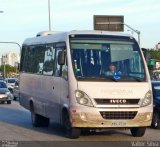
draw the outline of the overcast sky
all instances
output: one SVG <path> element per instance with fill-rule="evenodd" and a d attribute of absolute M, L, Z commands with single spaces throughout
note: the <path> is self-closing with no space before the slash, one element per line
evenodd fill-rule
<path fill-rule="evenodd" d="M 93 15 L 124 15 L 124 22 L 129 25 L 136 30 L 139 30 L 141 33 L 141 47 L 149 48 L 153 48 L 160 40 L 160 0 L 50 0 L 51 12 L 51 25 L 52 31 L 59 31 L 82 30 L 93 30 Z M 49 27 L 48 18 L 48 0 L 0 0 L 0 11 L 4 11 L 4 13 L 0 13 L 0 42 L 5 41 L 17 42 L 21 45 L 26 38 L 36 36 L 37 33 L 41 31 L 48 31 Z M 19 52 L 19 49 L 17 45 L 9 44 L 0 44 L 0 56 L 5 53 L 9 51 Z M 126 33 L 132 33 L 137 40 L 137 34 L 133 32 L 129 31 Z"/>

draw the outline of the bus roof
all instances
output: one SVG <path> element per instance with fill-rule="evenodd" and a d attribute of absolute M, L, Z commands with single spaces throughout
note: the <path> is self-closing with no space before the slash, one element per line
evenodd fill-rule
<path fill-rule="evenodd" d="M 92 35 L 95 34 L 104 35 L 123 36 L 134 37 L 129 34 L 122 33 L 116 32 L 105 31 L 85 30 L 72 30 L 74 31 L 66 32 L 53 32 L 48 35 L 40 36 L 36 37 L 28 38 L 23 42 L 23 45 L 27 45 L 42 44 L 57 42 L 62 42 L 67 40 L 67 36 L 69 35 L 76 34 L 88 34 Z"/>

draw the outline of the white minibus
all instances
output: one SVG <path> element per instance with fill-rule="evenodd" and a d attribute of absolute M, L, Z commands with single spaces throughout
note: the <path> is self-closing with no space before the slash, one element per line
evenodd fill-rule
<path fill-rule="evenodd" d="M 140 137 L 144 135 L 147 127 L 151 125 L 153 106 L 152 92 L 150 78 L 147 66 L 142 52 L 136 40 L 130 35 L 121 33 L 93 30 L 95 31 L 76 31 L 51 33 L 31 38 L 25 40 L 22 47 L 20 67 L 20 104 L 27 109 L 31 111 L 31 115 L 33 126 L 39 127 L 42 126 L 48 126 L 50 119 L 64 126 L 66 133 L 69 138 L 78 138 L 83 130 L 95 130 L 111 128 L 126 128 L 130 129 L 131 133 L 134 137 Z M 114 67 L 110 69 L 111 66 L 115 66 Z"/>

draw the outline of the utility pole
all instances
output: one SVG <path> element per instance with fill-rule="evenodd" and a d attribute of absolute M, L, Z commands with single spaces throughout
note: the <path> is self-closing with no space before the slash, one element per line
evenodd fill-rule
<path fill-rule="evenodd" d="M 50 0 L 48 0 L 48 9 L 49 21 L 49 31 L 51 31 L 51 23 L 50 10 Z"/>
<path fill-rule="evenodd" d="M 134 29 L 130 26 L 124 23 L 120 22 L 99 22 L 95 24 L 104 25 L 123 25 L 130 29 L 134 32 L 137 33 L 138 37 L 138 43 L 140 46 L 140 31 Z"/>
<path fill-rule="evenodd" d="M 137 30 L 132 28 L 132 27 L 125 23 L 124 22 L 124 16 L 114 15 L 94 15 L 94 29 L 111 31 L 124 31 L 124 26 L 125 26 L 134 32 L 137 33 L 138 37 L 138 43 L 140 46 L 140 31 Z M 112 26 L 111 28 L 108 26 Z"/>
<path fill-rule="evenodd" d="M 4 56 L 2 56 L 3 69 L 3 76 L 5 80 L 6 75 L 6 71 L 5 67 L 6 57 Z"/>
<path fill-rule="evenodd" d="M 134 32 L 137 33 L 138 37 L 138 42 L 140 46 L 140 31 L 134 29 L 130 26 L 124 23 L 124 25 L 130 29 Z"/>
<path fill-rule="evenodd" d="M 5 61 L 4 64 L 4 80 L 6 76 L 6 73 L 5 70 L 6 72 L 5 67 Z"/>

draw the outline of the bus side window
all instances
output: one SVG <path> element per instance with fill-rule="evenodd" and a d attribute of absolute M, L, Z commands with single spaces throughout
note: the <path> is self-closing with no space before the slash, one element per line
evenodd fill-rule
<path fill-rule="evenodd" d="M 60 76 L 61 71 L 61 67 L 58 63 L 58 56 L 59 52 L 63 49 L 57 48 L 56 49 L 56 60 L 55 71 L 54 75 L 55 73 L 55 76 Z"/>
<path fill-rule="evenodd" d="M 55 48 L 53 44 L 49 45 L 47 45 L 46 48 L 44 55 L 43 68 L 43 74 L 46 75 L 53 75 L 53 73 L 55 66 Z"/>

